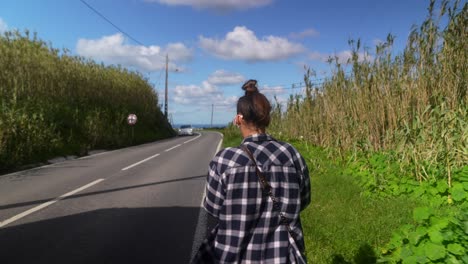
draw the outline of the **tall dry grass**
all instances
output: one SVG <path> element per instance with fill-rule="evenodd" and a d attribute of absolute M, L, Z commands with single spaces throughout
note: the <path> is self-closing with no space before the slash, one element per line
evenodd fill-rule
<path fill-rule="evenodd" d="M 67 50 L 58 50 L 28 32 L 23 33 L 16 32 L 5 32 L 0 39 L 0 171 L 23 164 L 44 160 L 54 155 L 85 154 L 89 149 L 125 146 L 134 143 L 141 143 L 172 135 L 174 132 L 158 107 L 158 97 L 148 80 L 138 73 L 116 66 L 105 66 L 77 56 L 71 56 Z M 133 141 L 131 130 L 126 123 L 126 118 L 129 113 L 136 113 L 139 119 L 134 129 Z"/>
<path fill-rule="evenodd" d="M 392 45 L 395 37 L 389 34 L 386 41 L 375 48 L 375 55 L 365 61 L 358 55 L 367 52 L 359 41 L 350 41 L 353 56 L 348 62 L 351 66 L 351 74 L 346 74 L 348 66 L 339 64 L 338 58 L 330 58 L 334 74 L 322 84 L 316 85 L 311 81 L 314 77 L 313 70 L 307 69 L 305 76 L 306 89 L 303 95 L 291 97 L 284 112 L 278 108 L 274 112 L 271 128 L 274 133 L 293 138 L 301 137 L 317 145 L 336 148 L 343 154 L 350 151 L 397 151 L 403 168 L 411 167 L 413 175 L 420 181 L 434 177 L 428 171 L 433 167 L 443 166 L 450 186 L 451 184 L 451 169 L 468 165 L 468 132 L 467 77 L 468 67 L 467 55 L 468 47 L 468 4 L 459 7 L 460 2 L 441 1 L 439 13 L 435 12 L 435 1 L 430 2 L 427 19 L 420 25 L 413 28 L 404 51 L 398 54 L 393 54 Z M 446 27 L 440 28 L 442 23 L 446 23 Z"/>

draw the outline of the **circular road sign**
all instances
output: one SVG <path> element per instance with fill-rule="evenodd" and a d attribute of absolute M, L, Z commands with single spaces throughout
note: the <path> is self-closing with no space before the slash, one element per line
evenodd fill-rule
<path fill-rule="evenodd" d="M 137 121 L 137 116 L 134 114 L 129 114 L 127 118 L 127 121 L 129 125 L 135 125 Z"/>

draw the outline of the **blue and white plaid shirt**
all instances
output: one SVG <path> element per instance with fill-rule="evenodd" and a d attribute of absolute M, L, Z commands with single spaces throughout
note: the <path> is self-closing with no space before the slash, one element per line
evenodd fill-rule
<path fill-rule="evenodd" d="M 310 202 L 310 180 L 307 166 L 303 158 L 296 149 L 287 143 L 277 141 L 267 134 L 257 134 L 246 138 L 242 142 L 252 153 L 259 169 L 264 175 L 272 187 L 274 197 L 279 200 L 280 210 L 273 210 L 273 203 L 268 196 L 264 195 L 253 163 L 245 152 L 239 148 L 227 148 L 222 150 L 214 157 L 209 166 L 209 173 L 207 177 L 206 195 L 204 206 L 207 212 L 218 219 L 218 224 L 212 233 L 212 241 L 208 248 L 218 263 L 294 263 L 295 256 L 300 252 L 304 252 L 304 241 L 300 217 L 300 213 Z M 290 221 L 289 225 L 294 236 L 292 240 L 286 225 L 280 223 L 279 211 Z"/>

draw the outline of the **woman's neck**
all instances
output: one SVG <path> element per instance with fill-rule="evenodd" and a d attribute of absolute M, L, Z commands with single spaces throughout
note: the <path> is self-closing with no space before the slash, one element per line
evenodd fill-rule
<path fill-rule="evenodd" d="M 262 129 L 245 125 L 240 127 L 241 133 L 243 137 L 244 138 L 257 134 L 265 134 L 265 129 Z"/>

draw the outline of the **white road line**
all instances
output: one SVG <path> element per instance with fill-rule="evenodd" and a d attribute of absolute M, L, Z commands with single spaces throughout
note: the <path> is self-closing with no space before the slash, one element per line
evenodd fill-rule
<path fill-rule="evenodd" d="M 121 170 L 123 171 L 127 170 L 138 165 L 147 161 L 156 157 L 160 155 L 159 153 L 157 154 L 156 154 L 145 159 L 135 163 L 124 168 Z"/>
<path fill-rule="evenodd" d="M 40 210 L 53 204 L 67 197 L 77 193 L 90 187 L 99 183 L 105 179 L 99 179 L 72 191 L 58 197 L 52 200 L 45 203 L 39 205 L 24 212 L 14 216 L 4 221 L 0 222 L 0 228 L 1 228 L 28 215 Z"/>
<path fill-rule="evenodd" d="M 179 144 L 171 148 L 165 150 L 165 152 L 167 152 L 172 150 L 176 148 L 181 146 L 181 144 Z"/>
<path fill-rule="evenodd" d="M 215 153 L 218 153 L 220 150 L 222 146 L 223 139 L 221 139 L 218 145 Z"/>
<path fill-rule="evenodd" d="M 122 169 L 122 171 L 124 171 L 136 166 L 147 161 L 160 155 L 159 153 L 145 159 L 128 166 Z M 164 152 L 168 152 L 172 150 L 181 146 L 183 144 L 177 144 L 179 145 L 175 145 L 175 146 L 168 149 L 164 150 Z M 191 141 L 196 139 L 202 135 L 200 133 L 197 137 L 188 141 L 184 142 L 184 144 Z"/>
<path fill-rule="evenodd" d="M 194 138 L 184 142 L 182 143 L 184 144 L 188 143 L 197 139 L 201 136 L 201 132 L 199 135 L 198 133 L 198 136 Z"/>

